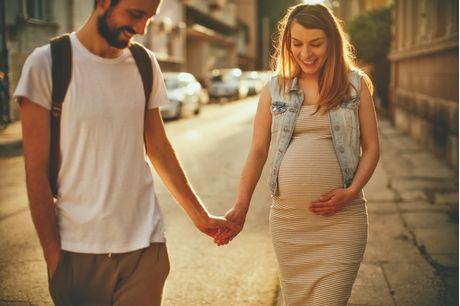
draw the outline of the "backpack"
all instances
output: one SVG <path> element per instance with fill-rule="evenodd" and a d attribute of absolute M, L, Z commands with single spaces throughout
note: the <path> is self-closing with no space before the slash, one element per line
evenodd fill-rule
<path fill-rule="evenodd" d="M 52 64 L 51 70 L 52 74 L 52 105 L 50 117 L 51 122 L 50 135 L 49 177 L 50 185 L 52 194 L 56 199 L 58 192 L 57 179 L 59 168 L 60 123 L 61 119 L 62 105 L 70 83 L 72 70 L 72 59 L 70 38 L 68 34 L 63 35 L 50 40 Z M 153 74 L 152 63 L 149 55 L 145 47 L 138 43 L 132 42 L 129 47 L 130 52 L 131 52 L 142 79 L 145 97 L 145 104 L 144 117 L 146 112 L 148 103 L 152 90 Z"/>

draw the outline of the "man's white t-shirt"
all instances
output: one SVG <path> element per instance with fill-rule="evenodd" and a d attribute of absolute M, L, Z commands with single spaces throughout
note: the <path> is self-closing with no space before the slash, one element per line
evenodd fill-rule
<path fill-rule="evenodd" d="M 88 51 L 78 39 L 75 33 L 70 34 L 72 49 L 72 72 L 71 81 L 63 105 L 61 120 L 61 132 L 60 145 L 62 160 L 58 176 L 59 193 L 56 205 L 62 249 L 68 251 L 84 253 L 118 253 L 127 252 L 146 247 L 152 242 L 165 242 L 163 220 L 161 211 L 155 196 L 152 170 L 144 150 L 144 118 L 145 98 L 143 86 L 140 74 L 129 49 L 125 49 L 120 57 L 113 59 L 102 58 Z M 14 95 L 23 96 L 47 109 L 51 109 L 51 57 L 49 43 L 33 51 L 24 64 L 21 77 Z M 156 108 L 168 102 L 164 81 L 157 61 L 153 53 L 149 52 L 152 61 L 153 73 L 153 88 L 147 109 Z"/>

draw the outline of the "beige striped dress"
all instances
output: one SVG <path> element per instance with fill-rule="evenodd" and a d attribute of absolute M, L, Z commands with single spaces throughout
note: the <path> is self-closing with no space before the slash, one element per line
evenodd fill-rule
<path fill-rule="evenodd" d="M 317 215 L 309 211 L 309 203 L 333 189 L 342 188 L 343 180 L 339 164 L 334 149 L 329 124 L 329 115 L 313 114 L 316 106 L 302 106 L 296 124 L 291 142 L 282 161 L 278 178 L 279 195 L 273 198 L 270 214 L 270 228 L 275 252 L 279 265 L 281 288 L 284 299 L 284 305 L 295 306 L 305 305 L 320 306 L 333 306 L 346 305 L 363 256 L 367 240 L 368 219 L 364 196 L 362 191 L 358 197 L 336 214 L 328 217 Z"/>

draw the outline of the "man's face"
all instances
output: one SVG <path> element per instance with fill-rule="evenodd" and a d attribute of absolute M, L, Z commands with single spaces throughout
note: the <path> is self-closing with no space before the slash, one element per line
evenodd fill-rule
<path fill-rule="evenodd" d="M 110 6 L 110 0 L 105 0 L 102 5 L 103 12 L 99 17 L 98 22 L 98 30 L 100 35 L 113 47 L 120 49 L 126 48 L 129 44 L 133 36 L 137 34 L 145 34 L 148 25 L 157 12 L 161 2 L 161 0 L 121 0 L 114 6 Z"/>

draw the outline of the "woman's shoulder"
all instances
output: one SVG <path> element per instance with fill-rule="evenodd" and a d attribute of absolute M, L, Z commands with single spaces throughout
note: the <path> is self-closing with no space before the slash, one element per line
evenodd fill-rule
<path fill-rule="evenodd" d="M 279 75 L 276 75 L 276 74 L 272 76 L 267 84 L 269 88 L 270 96 L 273 97 L 280 93 L 280 90 L 282 82 L 280 79 Z"/>
<path fill-rule="evenodd" d="M 361 69 L 356 67 L 352 67 L 354 68 L 351 68 L 348 75 L 350 82 L 361 81 L 361 79 L 367 74 Z"/>
<path fill-rule="evenodd" d="M 286 78 L 278 74 L 274 74 L 276 75 L 273 75 L 268 83 L 272 96 L 276 96 L 277 95 L 285 97 L 288 92 L 289 92 L 289 88 L 291 88 L 295 82 L 296 77 L 292 78 Z"/>
<path fill-rule="evenodd" d="M 362 69 L 355 67 L 354 67 L 350 70 L 349 77 L 350 83 L 356 88 L 357 88 L 358 92 L 361 93 L 361 89 L 365 87 L 366 87 L 369 92 L 373 93 L 374 87 L 371 79 L 366 72 Z"/>

